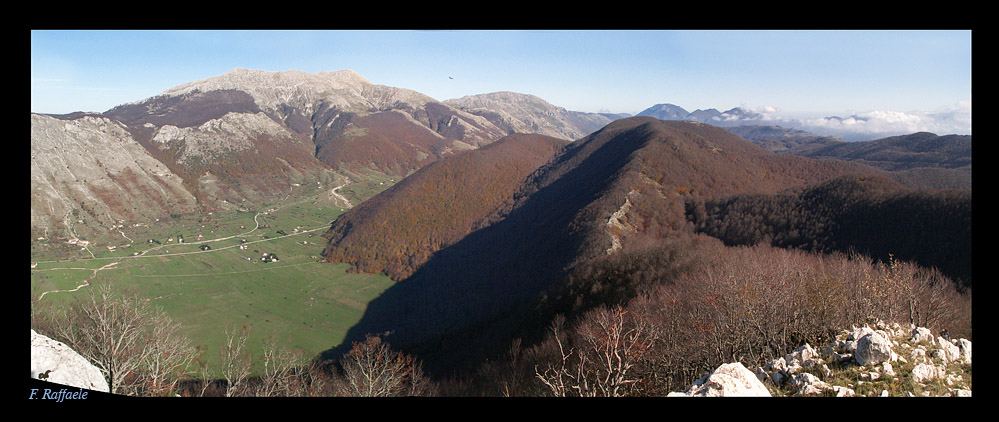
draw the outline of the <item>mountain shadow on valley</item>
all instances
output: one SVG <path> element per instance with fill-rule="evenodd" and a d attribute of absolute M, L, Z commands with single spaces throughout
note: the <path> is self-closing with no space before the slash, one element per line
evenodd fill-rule
<path fill-rule="evenodd" d="M 323 355 L 333 359 L 369 334 L 383 335 L 386 341 L 420 357 L 431 371 L 452 371 L 506 349 L 512 339 L 527 336 L 548 322 L 555 309 L 537 307 L 567 305 L 567 300 L 546 298 L 566 295 L 568 275 L 595 259 L 624 251 L 638 238 L 651 243 L 682 233 L 693 233 L 684 208 L 688 201 L 749 192 L 773 193 L 846 174 L 875 174 L 880 171 L 870 167 L 836 160 L 822 161 L 793 156 L 779 156 L 722 129 L 700 123 L 663 121 L 644 116 L 615 121 L 600 130 L 565 147 L 557 157 L 534 172 L 511 198 L 486 217 L 468 235 L 431 255 L 424 264 L 370 303 L 361 321 L 351 329 L 341 346 Z M 369 237 L 392 239 L 391 229 Z M 583 297 L 582 303 L 595 304 Z M 371 257 L 384 252 L 375 250 Z"/>
<path fill-rule="evenodd" d="M 362 341 L 366 334 L 381 334 L 390 344 L 420 356 L 431 370 L 453 370 L 459 362 L 471 362 L 493 351 L 505 349 L 515 328 L 531 319 L 532 315 L 523 309 L 565 275 L 567 269 L 593 241 L 591 233 L 576 223 L 577 215 L 607 189 L 630 160 L 628 156 L 646 144 L 649 136 L 636 136 L 632 130 L 619 130 L 614 135 L 598 137 L 599 142 L 573 143 L 553 162 L 538 170 L 525 188 L 493 217 L 494 221 L 435 254 L 409 277 L 393 286 L 369 304 L 362 320 L 350 330 L 341 346 L 326 353 L 324 357 L 335 357 L 348 350 L 352 341 Z M 537 182 L 553 172 L 560 174 L 541 185 Z"/>

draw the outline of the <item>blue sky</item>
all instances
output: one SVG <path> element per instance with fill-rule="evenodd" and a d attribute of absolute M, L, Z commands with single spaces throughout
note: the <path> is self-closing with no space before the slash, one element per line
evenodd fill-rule
<path fill-rule="evenodd" d="M 499 91 L 511 91 L 535 95 L 573 111 L 636 113 L 657 103 L 672 103 L 688 109 L 745 107 L 759 111 L 766 110 L 797 118 L 853 115 L 878 116 L 963 116 L 970 134 L 971 70 L 971 31 L 606 31 L 196 31 L 31 31 L 31 112 L 64 113 L 75 111 L 104 111 L 122 103 L 144 99 L 179 84 L 215 76 L 237 67 L 275 71 L 296 70 L 311 72 L 353 69 L 373 83 L 417 90 L 439 100 Z"/>

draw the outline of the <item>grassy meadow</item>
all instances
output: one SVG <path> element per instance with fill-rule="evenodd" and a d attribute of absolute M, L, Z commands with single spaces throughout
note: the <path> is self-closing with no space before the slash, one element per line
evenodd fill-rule
<path fill-rule="evenodd" d="M 32 254 L 31 293 L 43 305 L 63 306 L 75 297 L 86 297 L 90 292 L 86 286 L 75 291 L 69 291 L 90 281 L 109 282 L 119 288 L 131 290 L 161 308 L 183 327 L 181 332 L 203 350 L 202 360 L 210 367 L 217 367 L 225 328 L 250 329 L 249 346 L 258 372 L 263 343 L 273 338 L 281 347 L 299 351 L 308 359 L 340 343 L 349 328 L 361 318 L 368 302 L 377 297 L 393 283 L 387 276 L 347 273 L 348 264 L 322 263 L 320 257 L 326 241 L 322 236 L 331 221 L 343 212 L 340 206 L 328 201 L 327 193 L 313 193 L 280 203 L 266 204 L 251 212 L 224 211 L 210 215 L 167 218 L 149 226 L 121 228 L 122 238 L 74 252 L 73 259 L 49 259 L 35 247 Z M 351 189 L 351 195 L 361 191 L 366 199 L 388 184 L 368 186 L 369 182 Z M 261 259 L 264 254 L 278 257 L 276 261 L 266 262 Z M 107 248 L 108 244 L 117 246 L 113 252 Z"/>

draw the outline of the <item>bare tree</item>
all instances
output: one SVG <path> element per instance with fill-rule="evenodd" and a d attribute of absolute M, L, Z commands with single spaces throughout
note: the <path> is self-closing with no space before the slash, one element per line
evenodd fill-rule
<path fill-rule="evenodd" d="M 93 285 L 88 298 L 72 303 L 66 313 L 66 320 L 56 326 L 56 334 L 75 350 L 97 366 L 108 381 L 110 392 L 121 394 L 135 394 L 137 390 L 134 379 L 153 353 L 152 346 L 158 339 L 151 337 L 148 329 L 154 321 L 154 314 L 137 296 L 130 294 L 123 294 L 113 291 L 108 282 Z"/>
<path fill-rule="evenodd" d="M 652 347 L 658 335 L 646 318 L 631 313 L 621 306 L 611 308 L 600 308 L 587 314 L 573 331 L 574 342 L 580 346 L 566 350 L 561 333 L 564 320 L 558 317 L 551 327 L 554 340 L 559 350 L 558 361 L 541 372 L 536 369 L 536 377 L 551 390 L 554 395 L 563 397 L 573 394 L 586 397 L 618 397 L 627 395 L 630 386 L 640 380 L 631 370 Z"/>
<path fill-rule="evenodd" d="M 343 393 L 350 396 L 381 397 L 407 395 L 421 395 L 428 392 L 429 384 L 423 374 L 422 365 L 411 356 L 391 349 L 380 337 L 369 335 L 363 343 L 355 342 L 342 362 L 344 377 Z"/>
<path fill-rule="evenodd" d="M 487 381 L 481 384 L 476 384 L 476 388 L 484 388 L 480 393 L 489 395 L 497 394 L 503 397 L 525 396 L 537 395 L 537 392 L 533 392 L 538 386 L 531 381 L 535 378 L 534 366 L 529 357 L 525 356 L 525 352 L 529 353 L 532 348 L 522 349 L 522 339 L 516 337 L 511 343 L 503 359 L 489 360 L 481 364 L 475 375 Z"/>
<path fill-rule="evenodd" d="M 548 364 L 543 372 L 539 372 L 535 365 L 535 375 L 551 392 L 555 397 L 567 397 L 581 381 L 582 377 L 580 370 L 584 365 L 582 361 L 573 367 L 571 359 L 575 352 L 572 348 L 566 350 L 564 329 L 565 317 L 558 314 L 549 326 L 551 333 L 550 337 L 557 347 L 558 351 L 557 362 L 552 364 Z M 582 355 L 577 355 L 577 359 L 583 360 Z"/>
<path fill-rule="evenodd" d="M 255 390 L 255 396 L 290 396 L 304 393 L 302 382 L 302 370 L 301 366 L 305 363 L 301 351 L 292 351 L 285 348 L 279 347 L 276 339 L 272 338 L 265 341 L 262 358 L 263 370 L 259 384 Z"/>
<path fill-rule="evenodd" d="M 252 361 L 246 346 L 250 329 L 244 324 L 240 330 L 226 327 L 224 332 L 225 338 L 220 351 L 221 376 L 226 381 L 224 395 L 230 397 L 242 394 L 244 383 L 251 373 Z"/>
<path fill-rule="evenodd" d="M 197 357 L 195 358 L 195 362 L 198 366 L 196 373 L 197 380 L 200 380 L 200 390 L 198 394 L 199 397 L 204 397 L 208 391 L 214 384 L 214 375 L 213 375 L 209 365 L 205 362 L 204 353 L 207 349 L 204 345 L 194 346 L 197 351 Z"/>
<path fill-rule="evenodd" d="M 167 314 L 158 309 L 151 319 L 151 337 L 147 342 L 148 354 L 143 369 L 145 376 L 144 393 L 148 395 L 164 395 L 174 391 L 179 381 L 187 372 L 194 360 L 195 354 L 195 349 L 186 337 L 179 335 L 180 325 L 172 321 Z"/>

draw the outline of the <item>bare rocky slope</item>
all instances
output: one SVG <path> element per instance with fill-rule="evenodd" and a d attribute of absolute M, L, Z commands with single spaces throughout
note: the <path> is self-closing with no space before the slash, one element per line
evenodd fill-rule
<path fill-rule="evenodd" d="M 536 96 L 511 92 L 497 92 L 493 93 L 467 96 L 456 99 L 446 100 L 445 104 L 475 115 L 484 117 L 495 125 L 511 133 L 533 133 L 570 140 L 579 139 L 605 126 L 616 119 L 626 117 L 626 115 L 577 112 L 553 105 Z"/>
<path fill-rule="evenodd" d="M 294 185 L 319 184 L 330 187 L 378 174 L 402 178 L 440 158 L 487 145 L 515 131 L 527 133 L 558 133 L 559 138 L 572 140 L 603 124 L 607 117 L 562 111 L 542 124 L 530 123 L 541 109 L 556 109 L 540 99 L 507 104 L 491 115 L 480 106 L 473 113 L 412 90 L 373 84 L 352 70 L 316 73 L 235 69 L 221 75 L 180 85 L 153 97 L 118 106 L 102 113 L 74 113 L 63 115 L 31 114 L 32 239 L 71 239 L 109 231 L 117 225 L 148 222 L 171 215 L 243 207 L 287 196 Z M 505 120 L 486 118 L 501 113 Z M 503 101 L 489 103 L 499 108 Z M 570 128 L 558 132 L 550 128 Z"/>
<path fill-rule="evenodd" d="M 104 116 L 87 116 L 66 120 L 43 115 L 31 114 L 31 222 L 33 237 L 40 236 L 46 237 L 59 236 L 70 238 L 89 234 L 84 230 L 95 230 L 99 227 L 108 230 L 123 220 L 150 220 L 173 213 L 193 212 L 197 206 L 195 197 L 184 184 L 184 180 L 156 158 L 133 138 L 124 124 Z"/>

